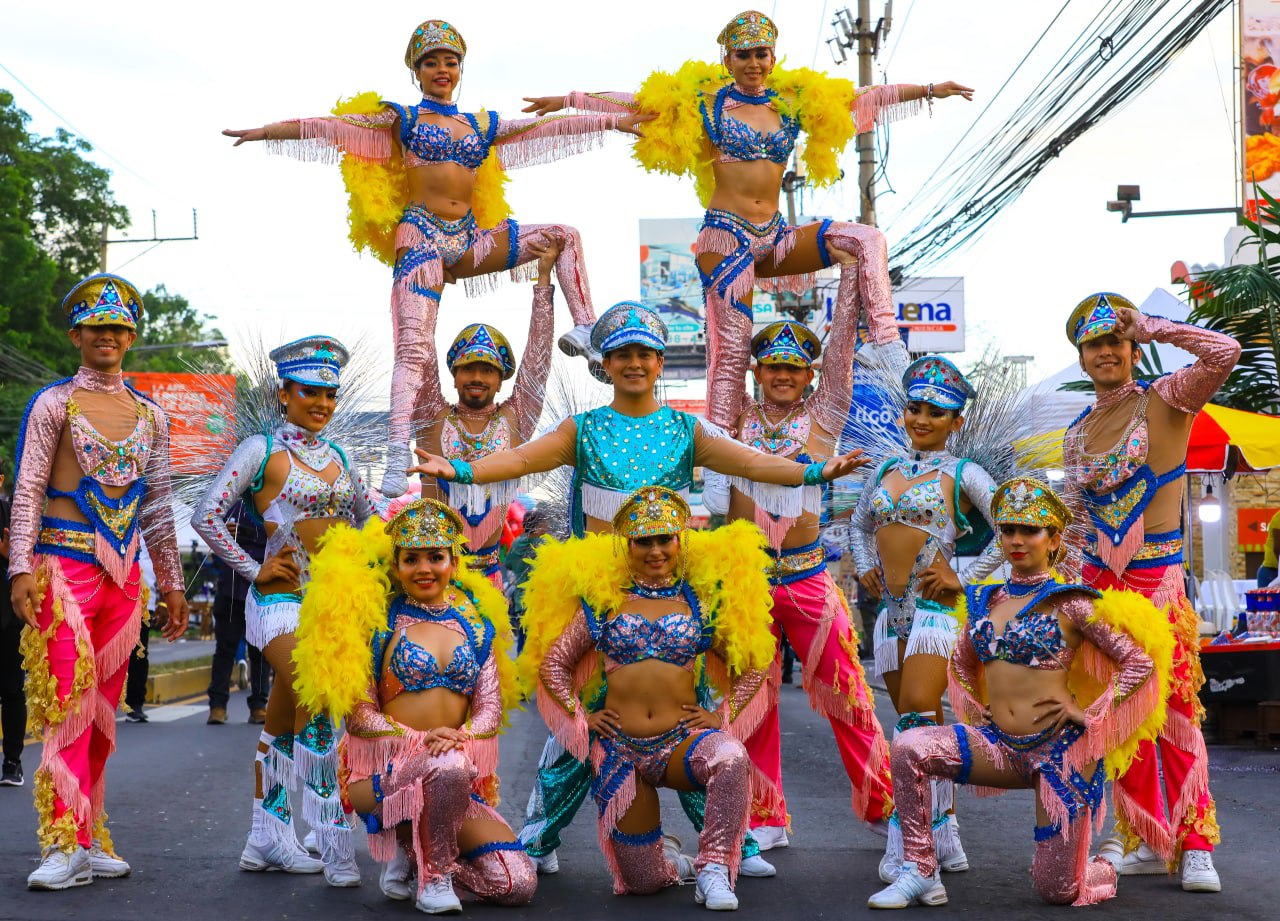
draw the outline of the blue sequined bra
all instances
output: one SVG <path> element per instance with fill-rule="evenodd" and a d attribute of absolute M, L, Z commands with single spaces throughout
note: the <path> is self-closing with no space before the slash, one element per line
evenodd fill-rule
<path fill-rule="evenodd" d="M 1045 612 L 1033 610 L 1054 595 L 1070 592 L 1087 591 L 1096 597 L 1097 593 L 1079 585 L 1065 584 L 1049 579 L 1035 588 L 1029 599 L 998 635 L 990 618 L 990 606 L 996 592 L 1008 590 L 1006 585 L 988 585 L 970 586 L 967 593 L 969 609 L 968 633 L 978 658 L 983 664 L 998 660 L 1036 669 L 1064 670 L 1070 667 L 1075 651 L 1064 639 L 1055 608 Z"/>
<path fill-rule="evenodd" d="M 469 643 L 461 643 L 456 647 L 450 663 L 441 669 L 435 656 L 423 647 L 407 638 L 405 627 L 401 628 L 399 641 L 390 655 L 387 668 L 400 683 L 405 691 L 414 692 L 443 688 L 465 696 L 470 696 L 474 689 L 480 672 L 480 666 Z"/>
<path fill-rule="evenodd" d="M 781 115 L 781 128 L 772 132 L 761 132 L 744 122 L 723 113 L 725 99 L 731 95 L 731 87 L 724 87 L 716 95 L 712 113 L 708 113 L 704 100 L 699 103 L 706 133 L 715 147 L 720 151 L 719 162 L 753 161 L 766 159 L 777 164 L 785 164 L 794 150 L 799 131 L 799 121 L 785 114 Z M 768 90 L 767 99 L 773 99 L 777 94 Z"/>
<path fill-rule="evenodd" d="M 692 670 L 694 661 L 711 646 L 712 631 L 702 618 L 699 604 L 691 589 L 685 584 L 680 588 L 691 612 L 674 611 L 652 620 L 636 613 L 621 610 L 609 619 L 599 619 L 584 601 L 583 605 L 589 628 L 598 650 L 606 656 L 606 674 L 622 666 L 654 659 Z"/>
<path fill-rule="evenodd" d="M 472 170 L 477 169 L 486 159 L 495 136 L 499 122 L 496 113 L 491 113 L 486 131 L 482 131 L 477 119 L 473 113 L 461 113 L 472 129 L 472 133 L 456 139 L 446 126 L 418 121 L 420 107 L 416 105 L 403 106 L 393 103 L 384 103 L 395 109 L 400 117 L 400 141 L 405 153 L 406 164 L 411 167 L 434 163 L 451 162 Z"/>

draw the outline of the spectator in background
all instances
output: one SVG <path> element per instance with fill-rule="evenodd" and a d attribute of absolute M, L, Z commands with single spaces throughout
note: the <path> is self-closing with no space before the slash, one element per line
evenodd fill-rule
<path fill-rule="evenodd" d="M 1280 544 L 1280 511 L 1276 512 L 1269 523 L 1264 543 L 1264 559 L 1256 574 L 1258 588 L 1266 588 L 1275 580 L 1280 572 L 1278 565 L 1277 549 Z"/>
<path fill-rule="evenodd" d="M 128 665 L 127 680 L 124 698 L 126 720 L 133 723 L 145 723 L 149 721 L 144 708 L 146 697 L 149 672 L 149 633 L 153 622 L 160 623 L 157 619 L 157 607 L 164 607 L 163 601 L 158 598 L 156 578 L 151 559 L 144 546 L 140 548 L 139 564 L 142 582 L 147 592 L 146 610 L 141 623 L 139 641 L 132 651 Z M 163 617 L 167 622 L 168 612 L 166 607 Z"/>
<path fill-rule="evenodd" d="M 224 724 L 227 718 L 231 673 L 246 632 L 245 603 L 250 582 L 215 555 L 212 559 L 216 575 L 216 590 L 212 613 L 214 626 L 215 644 L 208 690 L 209 712 L 207 723 L 213 725 Z M 249 696 L 249 724 L 264 724 L 270 681 L 269 667 L 258 648 L 247 644 Z M 241 501 L 233 507 L 228 516 L 228 527 L 233 537 L 256 562 L 263 562 L 267 535 Z"/>
<path fill-rule="evenodd" d="M 4 557 L 0 565 L 0 573 L 3 577 L 4 589 L 0 597 L 0 730 L 3 734 L 3 767 L 0 776 L 0 786 L 22 786 L 24 782 L 21 760 L 26 730 L 27 715 L 22 658 L 19 646 L 23 623 L 14 613 L 10 596 L 10 581 L 8 575 L 10 503 L 4 491 L 5 473 L 0 467 L 0 556 Z"/>
<path fill-rule="evenodd" d="M 548 532 L 549 523 L 544 513 L 535 508 L 527 513 L 523 522 L 523 532 L 512 541 L 504 562 L 508 571 L 508 593 L 511 600 L 511 619 L 517 642 L 517 651 L 523 647 L 523 631 L 520 624 L 524 609 L 523 599 L 524 585 L 528 577 L 532 561 L 538 546 Z"/>

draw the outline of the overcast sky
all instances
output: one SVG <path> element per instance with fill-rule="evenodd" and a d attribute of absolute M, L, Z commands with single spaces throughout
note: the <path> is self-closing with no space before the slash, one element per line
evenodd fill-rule
<path fill-rule="evenodd" d="M 389 344 L 389 270 L 369 256 L 355 256 L 346 238 L 345 198 L 337 168 L 268 155 L 261 144 L 233 148 L 220 129 L 252 127 L 287 117 L 326 114 L 337 98 L 369 89 L 406 103 L 419 99 L 401 59 L 409 32 L 427 16 L 451 20 L 469 43 L 459 105 L 517 116 L 521 97 L 585 89 L 634 89 L 654 69 L 673 69 L 687 58 L 714 59 L 716 34 L 741 2 L 617 4 L 573 0 L 545 3 L 251 3 L 234 0 L 214 4 L 64 2 L 5 4 L 0 61 L 63 117 L 59 119 L 6 72 L 0 78 L 42 134 L 64 124 L 96 144 L 95 160 L 114 171 L 113 189 L 133 215 L 135 238 L 151 236 L 151 209 L 158 210 L 160 235 L 187 235 L 192 207 L 199 210 L 199 242 L 112 246 L 109 266 L 145 288 L 163 283 L 212 316 L 231 337 L 279 341 L 317 331 Z M 1220 262 L 1230 216 L 1141 220 L 1123 224 L 1103 207 L 1119 183 L 1141 183 L 1144 210 L 1234 205 L 1232 13 L 1227 12 L 1185 52 L 1156 85 L 1066 151 L 971 247 L 931 271 L 965 278 L 971 354 L 996 337 L 1004 354 L 1033 354 L 1032 380 L 1052 374 L 1074 357 L 1060 330 L 1069 308 L 1091 290 L 1116 290 L 1140 302 L 1156 286 L 1168 286 L 1171 262 Z M 1058 9 L 1058 2 L 898 0 L 894 32 L 880 59 L 877 81 L 922 83 L 956 79 L 978 89 L 975 103 L 944 99 L 927 115 L 893 124 L 889 175 L 897 194 L 879 199 L 882 227 L 941 162 Z M 604 148 L 560 163 L 513 172 L 508 197 L 521 221 L 572 223 L 583 232 L 597 310 L 639 293 L 637 219 L 698 216 L 692 184 L 643 172 L 620 135 Z M 824 42 L 837 4 L 815 0 L 765 0 L 780 26 L 779 52 L 789 66 L 815 66 L 852 79 L 855 65 L 833 66 Z M 529 297 L 527 287 L 507 284 L 497 293 L 469 302 L 459 286 L 446 289 L 440 324 L 442 352 L 455 330 L 483 315 L 523 348 Z M 1102 5 L 1101 0 L 1076 0 L 1027 68 L 1029 74 L 1041 73 Z M 847 182 L 806 202 L 807 212 L 856 218 L 856 186 Z M 1014 85 L 992 115 L 1021 100 Z M 556 331 L 571 325 L 561 306 Z M 851 147 L 845 168 L 857 175 Z"/>

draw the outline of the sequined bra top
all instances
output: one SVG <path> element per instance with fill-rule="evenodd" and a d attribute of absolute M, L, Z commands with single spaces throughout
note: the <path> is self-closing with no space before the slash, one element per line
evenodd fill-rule
<path fill-rule="evenodd" d="M 761 132 L 744 122 L 724 114 L 725 103 L 730 98 L 746 104 L 767 104 L 778 95 L 771 90 L 759 98 L 738 93 L 732 86 L 726 86 L 717 92 L 711 113 L 707 109 L 705 99 L 700 100 L 699 105 L 707 135 L 719 152 L 717 162 L 734 162 L 766 160 L 782 165 L 786 163 L 794 150 L 799 131 L 799 121 L 785 114 L 781 114 L 782 126 L 774 132 Z"/>
<path fill-rule="evenodd" d="M 400 115 L 400 138 L 406 165 L 412 167 L 444 162 L 455 163 L 471 170 L 477 169 L 487 158 L 499 124 L 497 113 L 489 113 L 487 129 L 483 131 L 476 116 L 471 113 L 459 113 L 472 128 L 472 132 L 456 139 L 446 126 L 418 120 L 421 108 L 417 105 L 402 106 L 387 102 Z"/>
<path fill-rule="evenodd" d="M 434 610 L 414 604 L 402 596 L 392 602 L 388 615 L 388 630 L 375 633 L 373 648 L 376 675 L 384 652 L 398 633 L 398 641 L 386 660 L 386 677 L 393 679 L 387 699 L 391 699 L 403 692 L 417 692 L 440 688 L 468 697 L 475 691 L 481 671 L 491 649 L 494 633 L 492 625 L 484 620 L 482 633 L 453 607 Z M 459 628 L 466 640 L 456 646 L 448 664 L 442 668 L 432 652 L 407 637 L 406 619 L 418 622 L 430 622 Z"/>
<path fill-rule="evenodd" d="M 712 632 L 703 620 L 697 598 L 685 582 L 660 597 L 684 598 L 690 608 L 690 612 L 674 611 L 652 620 L 634 612 L 622 611 L 607 619 L 598 618 L 584 602 L 589 630 L 599 651 L 606 656 L 606 674 L 622 666 L 654 659 L 691 670 L 696 659 L 711 646 Z"/>
<path fill-rule="evenodd" d="M 103 436 L 86 419 L 73 397 L 67 401 L 67 416 L 71 432 L 73 448 L 80 466 L 87 476 L 105 486 L 126 486 L 142 477 L 152 450 L 153 417 L 149 409 L 140 401 L 135 401 L 138 419 L 135 428 L 124 440 L 117 442 Z"/>
<path fill-rule="evenodd" d="M 280 493 L 272 502 L 272 506 L 287 506 L 289 511 L 287 518 L 292 522 L 309 519 L 330 518 L 353 520 L 356 498 L 356 487 L 340 454 L 325 442 L 330 452 L 314 451 L 302 457 L 307 466 L 300 464 L 296 454 L 297 448 L 287 440 L 281 439 L 286 447 L 290 465 L 289 471 Z M 320 473 L 334 461 L 338 464 L 339 473 L 331 484 Z"/>
<path fill-rule="evenodd" d="M 903 524 L 925 532 L 939 539 L 949 539 L 954 533 L 954 526 L 949 513 L 942 485 L 942 469 L 936 469 L 923 480 L 910 481 L 896 501 L 888 489 L 879 482 L 875 484 L 871 502 L 871 512 L 875 529 L 891 523 Z M 899 471 L 904 477 L 907 471 Z"/>
<path fill-rule="evenodd" d="M 984 664 L 997 660 L 1036 669 L 1051 670 L 1069 669 L 1076 650 L 1067 644 L 1062 634 L 1056 609 L 1052 607 L 1047 612 L 1034 610 L 1043 603 L 1058 594 L 1083 591 L 1097 598 L 1098 592 L 1080 585 L 1059 583 L 1046 575 L 1042 582 L 1032 583 L 970 586 L 967 591 L 969 612 L 967 630 L 978 659 Z M 1026 602 L 998 635 L 990 617 L 991 607 L 1003 597 L 1026 598 Z"/>

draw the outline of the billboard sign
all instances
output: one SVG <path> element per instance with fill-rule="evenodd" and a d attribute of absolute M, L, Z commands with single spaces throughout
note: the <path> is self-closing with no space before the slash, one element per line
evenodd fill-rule
<path fill-rule="evenodd" d="M 893 292 L 897 323 L 909 351 L 924 353 L 960 352 L 965 350 L 964 293 L 964 277 L 920 277 L 906 279 Z M 839 282 L 835 279 L 822 282 L 819 286 L 820 302 L 824 309 L 824 320 L 809 325 L 822 334 L 831 318 Z M 860 337 L 865 338 L 865 318 L 860 323 Z"/>
<path fill-rule="evenodd" d="M 1241 96 L 1242 155 L 1241 176 L 1246 213 L 1256 216 L 1255 183 L 1273 197 L 1280 197 L 1280 0 L 1240 0 L 1241 27 L 1240 36 L 1242 88 Z"/>
<path fill-rule="evenodd" d="M 694 247 L 700 222 L 698 218 L 648 219 L 640 221 L 640 301 L 658 312 L 667 325 L 670 334 L 669 345 L 702 347 L 704 343 L 704 309 L 700 278 L 694 255 Z"/>
<path fill-rule="evenodd" d="M 205 472 L 218 466 L 226 455 L 211 451 L 211 446 L 226 441 L 227 454 L 232 449 L 234 402 L 236 382 L 234 375 L 211 375 L 183 373 L 125 372 L 127 383 L 159 404 L 167 415 L 170 431 L 170 459 L 175 469 L 184 473 Z"/>

